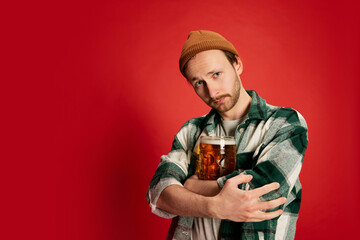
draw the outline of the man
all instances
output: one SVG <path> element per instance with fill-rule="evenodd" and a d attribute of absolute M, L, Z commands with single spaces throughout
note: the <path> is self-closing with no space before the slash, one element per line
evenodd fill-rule
<path fill-rule="evenodd" d="M 233 45 L 219 34 L 209 31 L 192 31 L 183 47 L 179 62 L 181 72 L 192 85 L 197 95 L 213 109 L 206 115 L 189 120 L 176 135 L 170 153 L 161 157 L 161 162 L 151 182 L 147 195 L 147 199 L 153 212 L 162 217 L 169 218 L 174 217 L 168 235 L 168 239 L 293 239 L 301 200 L 301 187 L 299 176 L 305 150 L 308 144 L 306 123 L 303 117 L 294 109 L 271 106 L 254 91 L 245 91 L 240 78 L 243 68 L 239 55 Z M 237 149 L 237 170 L 229 175 L 221 177 L 216 181 L 200 180 L 194 175 L 198 153 L 199 136 L 235 135 Z"/>

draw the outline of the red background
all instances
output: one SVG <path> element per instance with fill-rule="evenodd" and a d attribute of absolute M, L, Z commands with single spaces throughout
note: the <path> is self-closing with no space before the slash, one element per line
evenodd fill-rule
<path fill-rule="evenodd" d="M 2 34 L 1 94 L 2 110 L 2 156 L 1 239 L 164 239 L 170 222 L 152 214 L 145 198 L 147 187 L 162 155 L 170 150 L 173 137 L 186 120 L 206 113 L 210 110 L 196 95 L 179 73 L 177 63 L 182 45 L 190 30 L 205 29 L 219 32 L 235 45 L 244 63 L 243 83 L 246 89 L 254 89 L 271 104 L 292 107 L 303 113 L 309 125 L 309 144 L 301 174 L 303 198 L 295 239 L 348 239 L 357 234 L 360 195 L 359 190 L 359 115 L 360 39 L 359 8 L 354 1 L 192 1 L 133 1 L 69 2 L 53 1 L 3 4 L 0 15 Z"/>

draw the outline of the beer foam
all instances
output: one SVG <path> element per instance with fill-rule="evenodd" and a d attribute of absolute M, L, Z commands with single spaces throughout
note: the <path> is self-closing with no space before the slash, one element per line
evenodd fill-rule
<path fill-rule="evenodd" d="M 224 141 L 225 145 L 236 145 L 235 139 L 233 138 L 221 138 L 215 137 L 217 138 L 213 138 L 209 137 L 211 138 L 202 138 L 201 141 L 202 145 L 203 144 L 220 145 L 222 139 Z"/>

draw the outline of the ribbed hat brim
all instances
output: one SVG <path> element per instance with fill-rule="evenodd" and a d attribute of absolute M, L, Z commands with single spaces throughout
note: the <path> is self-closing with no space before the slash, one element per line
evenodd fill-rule
<path fill-rule="evenodd" d="M 179 61 L 179 65 L 181 73 L 183 74 L 184 67 L 189 60 L 197 54 L 203 51 L 209 50 L 213 50 L 215 49 L 228 51 L 238 56 L 239 55 L 237 51 L 232 44 L 219 34 L 211 31 L 203 30 L 198 31 L 194 31 L 190 33 L 187 40 L 184 44 Z"/>

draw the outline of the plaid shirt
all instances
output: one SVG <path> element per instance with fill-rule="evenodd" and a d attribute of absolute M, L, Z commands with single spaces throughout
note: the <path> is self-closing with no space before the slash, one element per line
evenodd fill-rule
<path fill-rule="evenodd" d="M 253 178 L 250 183 L 245 183 L 238 186 L 242 189 L 254 189 L 272 182 L 280 182 L 280 188 L 263 196 L 261 200 L 270 200 L 283 196 L 287 198 L 287 202 L 281 206 L 284 212 L 281 216 L 270 220 L 259 222 L 235 222 L 228 220 L 222 220 L 219 235 L 219 239 L 294 239 L 296 223 L 300 206 L 302 188 L 299 179 L 299 175 L 308 141 L 306 121 L 297 111 L 289 108 L 271 106 L 254 91 L 247 91 L 252 98 L 247 120 L 238 126 L 235 136 L 237 147 L 237 170 L 231 174 L 218 179 L 219 186 L 223 187 L 227 179 L 242 173 L 251 174 Z M 215 136 L 220 125 L 221 117 L 213 108 L 208 114 L 201 117 L 192 119 L 185 123 L 175 137 L 170 154 L 161 157 L 161 161 L 151 181 L 147 194 L 147 199 L 153 212 L 161 217 L 168 218 L 174 217 L 168 235 L 168 239 L 190 239 L 193 222 L 193 217 L 176 216 L 155 207 L 156 203 L 162 191 L 168 186 L 173 184 L 182 185 L 186 179 L 195 173 L 196 163 L 198 153 L 199 137 L 205 135 Z"/>

